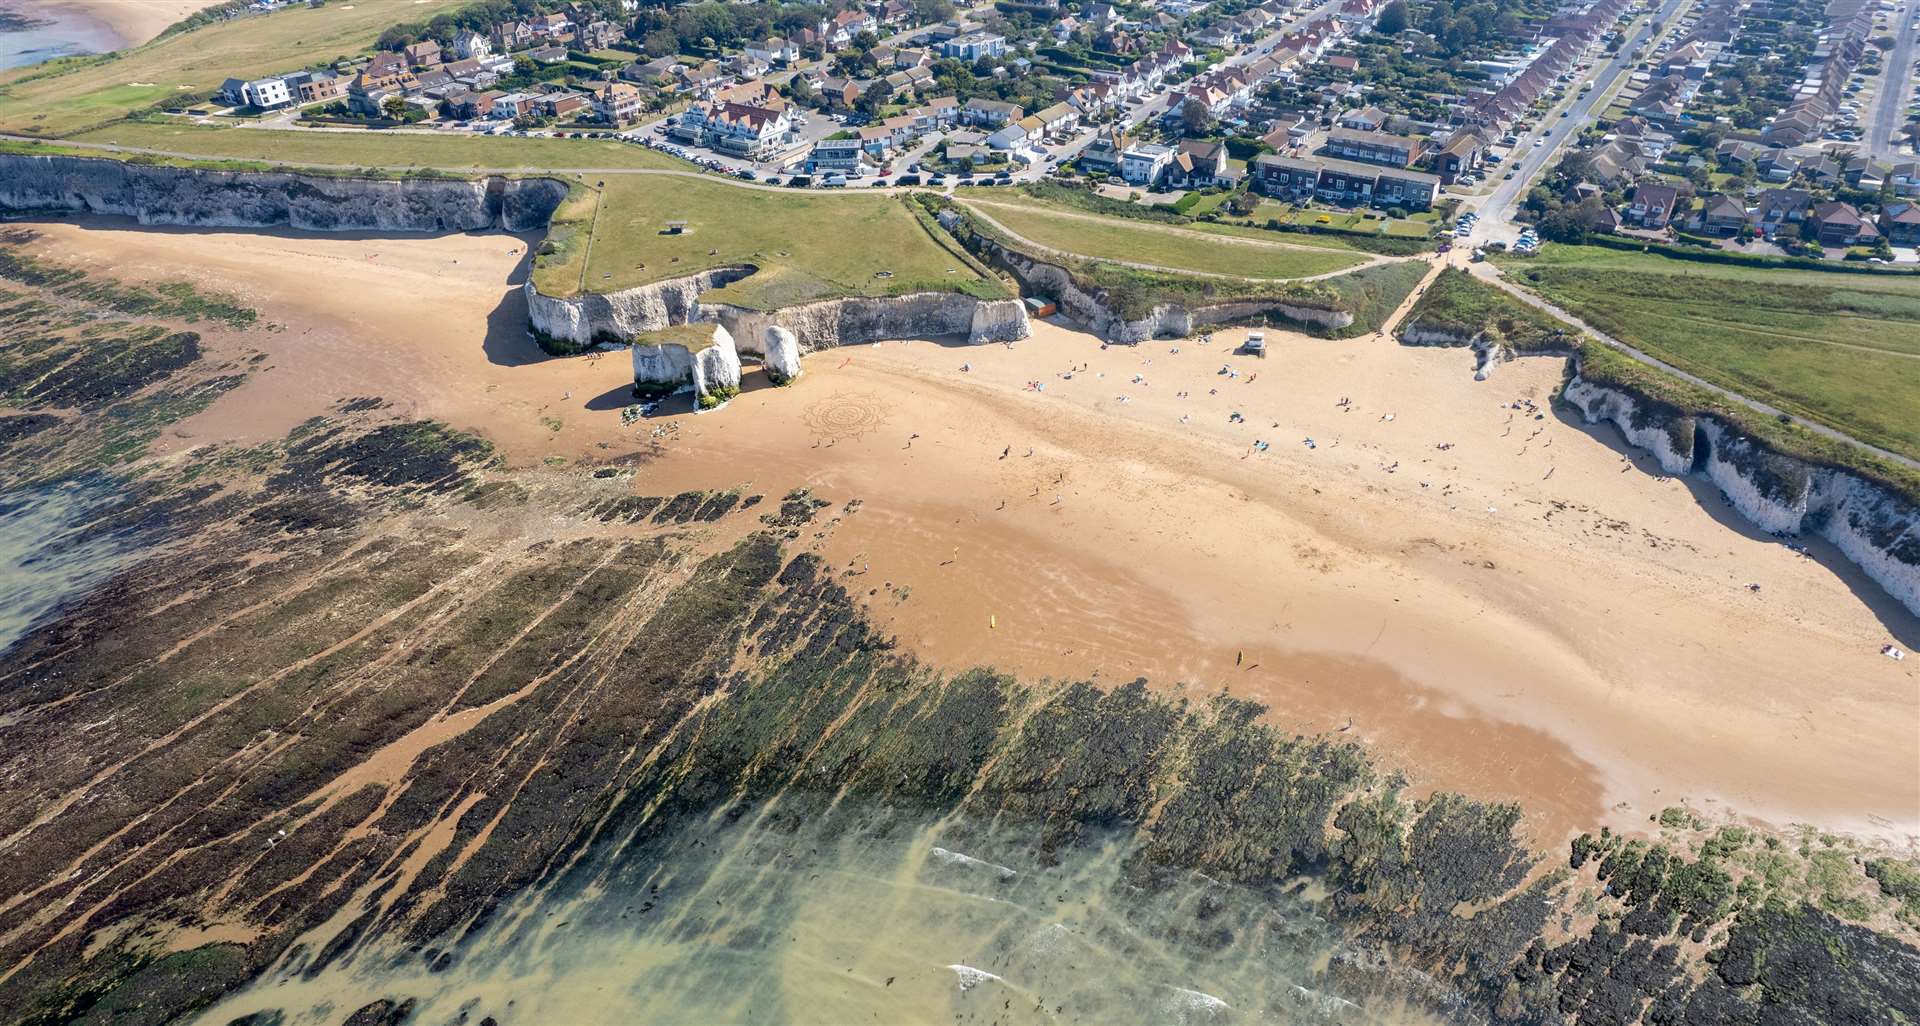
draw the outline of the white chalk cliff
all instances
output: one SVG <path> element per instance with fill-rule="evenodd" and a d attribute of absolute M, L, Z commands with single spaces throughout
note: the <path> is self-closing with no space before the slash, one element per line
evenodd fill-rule
<path fill-rule="evenodd" d="M 1590 423 L 1609 422 L 1618 427 L 1629 443 L 1654 455 L 1665 472 L 1678 475 L 1699 472 L 1714 483 L 1743 517 L 1766 531 L 1813 534 L 1826 539 L 1906 608 L 1920 615 L 1920 507 L 1894 490 L 1854 472 L 1780 454 L 1712 415 L 1685 412 L 1617 387 L 1592 382 L 1574 374 L 1562 394 Z"/>
<path fill-rule="evenodd" d="M 643 339 L 630 346 L 635 383 L 644 390 L 668 391 L 690 386 L 696 396 L 707 396 L 722 390 L 737 391 L 741 382 L 741 366 L 734 337 L 722 325 L 711 325 L 710 341 L 706 345 L 692 347 L 681 341 L 656 341 Z"/>

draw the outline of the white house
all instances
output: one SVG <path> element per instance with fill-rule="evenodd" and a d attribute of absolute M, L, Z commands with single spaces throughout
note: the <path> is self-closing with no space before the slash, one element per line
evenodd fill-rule
<path fill-rule="evenodd" d="M 287 83 L 282 78 L 264 78 L 253 80 L 228 79 L 221 90 L 228 101 L 237 106 L 250 106 L 263 109 L 270 109 L 291 105 L 293 97 Z"/>
<path fill-rule="evenodd" d="M 467 32 L 459 35 L 454 41 L 453 48 L 460 58 L 465 59 L 485 58 L 493 53 L 492 42 L 485 35 L 475 32 Z"/>
<path fill-rule="evenodd" d="M 1137 185 L 1151 185 L 1158 180 L 1173 158 L 1174 150 L 1167 146 L 1156 144 L 1138 144 L 1123 152 L 1121 160 L 1121 175 L 1127 182 Z"/>

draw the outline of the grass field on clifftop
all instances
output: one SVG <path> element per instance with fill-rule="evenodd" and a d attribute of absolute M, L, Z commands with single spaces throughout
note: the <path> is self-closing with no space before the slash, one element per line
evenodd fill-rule
<path fill-rule="evenodd" d="M 463 5 L 461 0 L 357 0 L 314 8 L 299 6 L 265 15 L 236 18 L 156 40 L 139 48 L 103 58 L 81 58 L 0 73 L 0 131 L 57 137 L 99 125 L 154 105 L 215 90 L 228 77 L 248 78 L 294 70 L 366 51 L 386 28 L 401 22 L 420 21 Z"/>
<path fill-rule="evenodd" d="M 573 168 L 692 169 L 692 165 L 639 145 L 607 139 L 572 139 L 529 137 L 489 137 L 422 130 L 403 132 L 328 132 L 211 127 L 182 123 L 128 121 L 81 133 L 73 141 L 138 148 L 210 158 L 386 168 L 434 168 L 455 171 L 482 169 L 540 170 Z"/>
<path fill-rule="evenodd" d="M 1365 255 L 1348 251 L 1288 244 L 1275 237 L 1272 241 L 1226 237 L 1171 225 L 1117 219 L 1055 207 L 1036 200 L 995 192 L 989 197 L 972 193 L 965 194 L 962 202 L 1031 242 L 1057 252 L 1093 259 L 1144 264 L 1197 273 L 1260 279 L 1285 279 L 1322 275 L 1353 267 L 1367 260 Z"/>
<path fill-rule="evenodd" d="M 618 290 L 716 268 L 752 265 L 759 273 L 702 298 L 761 310 L 844 296 L 888 296 L 927 291 L 962 292 L 988 299 L 1005 295 L 998 281 L 982 273 L 966 253 L 895 196 L 748 189 L 721 182 L 670 176 L 608 176 L 601 187 L 580 190 L 558 214 L 550 240 L 556 252 L 543 257 L 534 271 L 540 290 L 556 295 Z M 668 221 L 686 221 L 685 234 L 664 234 Z"/>
<path fill-rule="evenodd" d="M 1585 247 L 1558 246 L 1533 259 L 1513 259 L 1504 264 L 1516 280 L 1604 332 L 1705 379 L 1895 452 L 1920 458 L 1920 277 L 1736 267 Z"/>

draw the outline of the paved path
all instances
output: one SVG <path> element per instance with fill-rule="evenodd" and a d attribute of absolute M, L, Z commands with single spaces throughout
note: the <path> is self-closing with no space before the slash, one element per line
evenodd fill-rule
<path fill-rule="evenodd" d="M 1910 70 L 1914 59 L 1916 36 L 1920 34 L 1920 15 L 1910 5 L 1894 14 L 1900 21 L 1893 49 L 1885 56 L 1868 135 L 1868 153 L 1872 158 L 1886 159 L 1897 155 L 1898 146 L 1893 138 L 1907 103 L 1913 80 Z"/>
<path fill-rule="evenodd" d="M 1567 311 L 1506 279 L 1495 265 L 1488 263 L 1472 265 L 1476 276 L 1581 331 L 1639 362 L 1658 369 L 1689 384 L 1769 417 L 1783 418 L 1821 437 L 1853 446 L 1908 469 L 1920 470 L 1920 461 L 1870 444 L 1825 425 L 1799 417 L 1696 376 L 1601 332 Z"/>

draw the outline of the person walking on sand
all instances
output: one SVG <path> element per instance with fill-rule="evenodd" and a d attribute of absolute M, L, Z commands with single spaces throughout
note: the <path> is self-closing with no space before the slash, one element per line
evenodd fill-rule
<path fill-rule="evenodd" d="M 1011 447 L 1009 443 L 1004 449 L 1000 458 L 1003 460 L 1009 456 Z"/>

